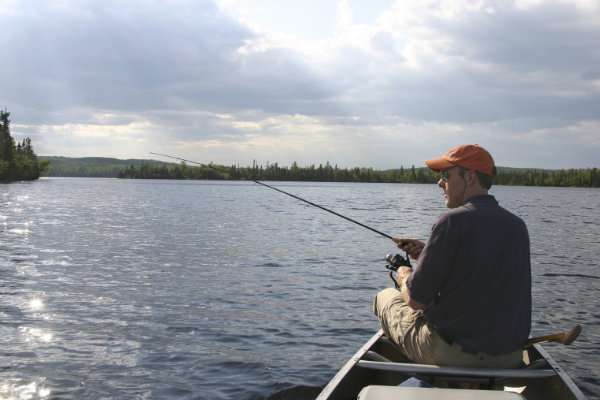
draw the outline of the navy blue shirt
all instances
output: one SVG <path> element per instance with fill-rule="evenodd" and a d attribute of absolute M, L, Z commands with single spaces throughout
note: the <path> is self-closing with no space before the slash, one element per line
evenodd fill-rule
<path fill-rule="evenodd" d="M 461 345 L 464 351 L 494 354 L 506 353 L 520 349 L 529 337 L 531 322 L 531 290 L 530 251 L 528 231 L 523 220 L 499 206 L 493 195 L 472 197 L 465 204 L 446 213 L 433 226 L 432 233 L 407 283 L 411 298 L 427 306 L 423 316 L 446 338 Z"/>

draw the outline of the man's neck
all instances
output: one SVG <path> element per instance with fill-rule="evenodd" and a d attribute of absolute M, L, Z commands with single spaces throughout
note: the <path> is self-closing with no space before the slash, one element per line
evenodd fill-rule
<path fill-rule="evenodd" d="M 471 190 L 467 190 L 465 193 L 463 200 L 463 204 L 467 202 L 470 199 L 475 197 L 488 195 L 488 190 L 481 188 L 474 188 Z"/>

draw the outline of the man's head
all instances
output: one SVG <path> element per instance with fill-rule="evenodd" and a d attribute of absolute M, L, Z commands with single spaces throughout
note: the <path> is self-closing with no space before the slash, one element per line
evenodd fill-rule
<path fill-rule="evenodd" d="M 435 159 L 427 160 L 426 163 L 429 168 L 440 173 L 440 179 L 437 184 L 444 190 L 447 207 L 454 208 L 463 204 L 468 198 L 478 195 L 486 194 L 492 184 L 493 178 L 496 174 L 496 169 L 494 161 L 490 153 L 480 146 L 476 145 L 462 145 L 453 148 L 443 155 Z"/>

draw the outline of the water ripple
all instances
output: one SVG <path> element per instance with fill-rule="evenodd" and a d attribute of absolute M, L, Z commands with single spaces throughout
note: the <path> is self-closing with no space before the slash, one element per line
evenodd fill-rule
<path fill-rule="evenodd" d="M 551 277 L 568 277 L 592 279 L 600 279 L 600 276 L 590 275 L 585 274 L 567 273 L 545 273 L 540 276 Z"/>
<path fill-rule="evenodd" d="M 338 218 L 249 183 L 137 181 L 109 179 L 46 179 L 29 185 L 16 184 L 0 196 L 0 339 L 3 359 L 0 398 L 21 395 L 31 398 L 96 398 L 269 399 L 312 399 L 348 358 L 377 330 L 377 322 L 370 311 L 374 293 L 390 284 L 382 257 L 399 251 L 392 243 Z M 496 187 L 499 202 L 525 219 L 531 236 L 534 289 L 533 334 L 544 334 L 564 330 L 579 322 L 585 327 L 581 337 L 571 345 L 546 347 L 591 397 L 600 391 L 600 373 L 597 367 L 600 318 L 597 308 L 600 216 L 595 212 L 599 190 Z M 295 194 L 331 208 L 386 232 L 425 239 L 444 206 L 436 185 L 337 184 L 277 182 Z"/>

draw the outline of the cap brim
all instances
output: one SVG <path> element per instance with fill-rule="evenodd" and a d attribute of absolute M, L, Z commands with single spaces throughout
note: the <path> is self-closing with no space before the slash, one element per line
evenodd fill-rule
<path fill-rule="evenodd" d="M 426 160 L 425 162 L 428 167 L 432 170 L 436 172 L 437 172 L 450 168 L 454 167 L 455 165 L 443 158 L 435 158 L 437 159 Z"/>

